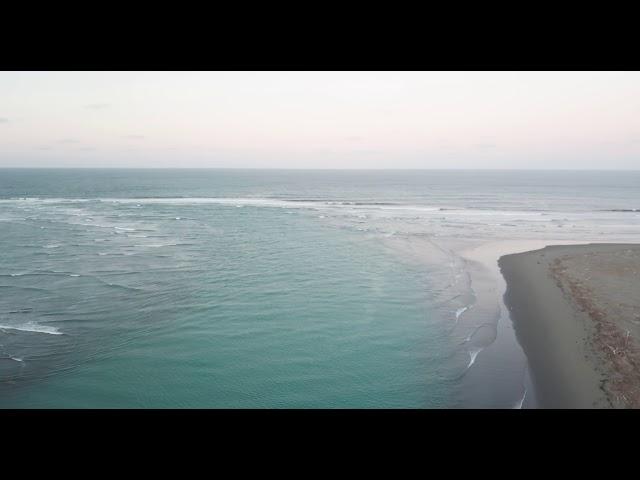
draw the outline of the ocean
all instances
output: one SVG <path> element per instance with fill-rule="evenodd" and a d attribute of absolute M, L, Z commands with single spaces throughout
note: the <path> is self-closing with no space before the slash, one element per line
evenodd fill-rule
<path fill-rule="evenodd" d="M 0 408 L 508 408 L 535 407 L 526 362 L 501 299 L 505 287 L 497 269 L 497 256 L 509 245 L 529 243 L 638 241 L 640 232 L 640 172 L 498 171 L 387 171 L 71 169 L 0 169 Z"/>

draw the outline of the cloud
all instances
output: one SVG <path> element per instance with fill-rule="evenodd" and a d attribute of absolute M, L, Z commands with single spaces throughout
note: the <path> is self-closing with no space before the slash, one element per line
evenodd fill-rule
<path fill-rule="evenodd" d="M 146 138 L 142 135 L 125 135 L 124 138 L 131 139 L 140 140 Z"/>
<path fill-rule="evenodd" d="M 496 144 L 490 143 L 481 143 L 473 145 L 475 148 L 484 149 L 489 149 L 496 148 L 497 146 Z"/>
<path fill-rule="evenodd" d="M 44 151 L 48 150 L 52 150 L 52 148 L 51 146 L 43 145 L 45 146 L 40 146 L 36 147 L 37 150 L 41 150 Z"/>
<path fill-rule="evenodd" d="M 95 104 L 91 104 L 85 105 L 85 109 L 98 110 L 104 109 L 110 107 L 110 104 L 106 103 L 93 103 Z"/>
<path fill-rule="evenodd" d="M 356 149 L 358 150 L 353 150 L 352 153 L 357 154 L 372 155 L 378 154 L 382 154 L 383 152 L 382 150 L 376 149 Z"/>
<path fill-rule="evenodd" d="M 9 122 L 8 118 L 0 117 L 0 123 L 7 123 Z"/>
<path fill-rule="evenodd" d="M 363 140 L 364 140 L 364 138 L 360 136 L 348 136 L 343 138 L 343 140 L 349 142 L 359 142 Z"/>
<path fill-rule="evenodd" d="M 94 151 L 97 149 L 94 147 L 82 147 L 77 149 L 80 151 Z"/>
<path fill-rule="evenodd" d="M 69 144 L 80 143 L 78 140 L 69 138 L 64 138 L 66 139 L 61 139 L 57 141 L 57 143 L 64 144 Z"/>

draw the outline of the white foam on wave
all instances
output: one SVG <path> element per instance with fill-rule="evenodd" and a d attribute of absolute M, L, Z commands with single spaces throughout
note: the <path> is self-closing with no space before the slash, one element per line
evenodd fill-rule
<path fill-rule="evenodd" d="M 5 330 L 15 330 L 28 332 L 49 334 L 54 335 L 62 335 L 63 333 L 56 328 L 51 326 L 43 325 L 38 324 L 34 322 L 30 322 L 20 325 L 0 325 L 0 329 Z"/>
<path fill-rule="evenodd" d="M 470 359 L 469 363 L 467 367 L 467 370 L 474 364 L 478 355 L 483 349 L 484 348 L 474 348 L 469 351 Z"/>
<path fill-rule="evenodd" d="M 522 409 L 523 405 L 527 392 L 526 388 L 521 399 L 517 402 L 516 403 L 513 408 L 516 409 Z"/>
<path fill-rule="evenodd" d="M 456 310 L 455 315 L 457 321 L 463 313 L 469 309 L 469 308 L 470 307 L 466 306 Z"/>

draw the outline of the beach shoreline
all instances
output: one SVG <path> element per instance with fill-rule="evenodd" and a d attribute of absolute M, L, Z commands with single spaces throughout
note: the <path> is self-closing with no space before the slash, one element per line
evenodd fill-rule
<path fill-rule="evenodd" d="M 538 404 L 543 408 L 621 408 L 640 407 L 640 329 L 640 245 L 636 244 L 592 244 L 553 245 L 535 250 L 501 256 L 498 263 L 506 284 L 504 299 L 514 326 L 516 336 L 526 355 Z"/>
<path fill-rule="evenodd" d="M 473 293 L 474 301 L 470 308 L 469 315 L 463 322 L 472 322 L 474 329 L 482 328 L 485 334 L 483 339 L 473 335 L 474 342 L 466 344 L 477 349 L 476 361 L 464 377 L 465 390 L 469 398 L 463 404 L 463 408 L 505 408 L 526 409 L 538 407 L 535 388 L 532 382 L 527 358 L 516 336 L 509 311 L 504 301 L 504 296 L 507 286 L 498 264 L 499 258 L 505 255 L 521 253 L 542 248 L 552 244 L 575 245 L 577 241 L 558 239 L 507 239 L 503 240 L 474 242 L 454 246 L 455 253 L 464 263 Z M 506 398 L 512 399 L 505 403 Z M 485 335 L 492 331 L 490 336 Z"/>

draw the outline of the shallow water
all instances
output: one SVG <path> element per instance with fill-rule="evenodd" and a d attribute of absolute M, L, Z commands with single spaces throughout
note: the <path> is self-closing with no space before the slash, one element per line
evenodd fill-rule
<path fill-rule="evenodd" d="M 505 407 L 534 406 L 525 396 L 527 368 L 501 301 L 502 286 L 490 254 L 481 260 L 464 253 L 496 240 L 637 241 L 640 225 L 640 172 L 489 172 L 146 170 L 12 170 L 0 170 L 0 407 Z"/>

